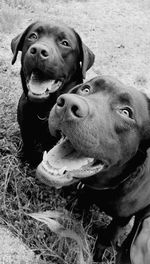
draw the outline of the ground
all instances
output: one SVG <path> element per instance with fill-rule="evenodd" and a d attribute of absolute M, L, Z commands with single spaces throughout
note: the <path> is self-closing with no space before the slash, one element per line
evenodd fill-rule
<path fill-rule="evenodd" d="M 48 252 L 41 242 L 43 238 L 43 225 L 34 224 L 29 218 L 25 218 L 25 213 L 30 213 L 35 211 L 56 208 L 56 204 L 60 207 L 64 205 L 64 201 L 60 200 L 59 193 L 54 190 L 49 190 L 45 187 L 40 185 L 34 178 L 34 172 L 29 168 L 28 164 L 23 165 L 18 158 L 18 153 L 21 146 L 21 142 L 18 125 L 16 119 L 16 110 L 19 97 L 22 91 L 19 76 L 20 62 L 19 57 L 14 66 L 11 65 L 12 55 L 10 47 L 11 39 L 21 32 L 32 22 L 36 20 L 62 21 L 76 30 L 80 35 L 82 39 L 96 55 L 95 64 L 87 74 L 86 79 L 90 78 L 98 74 L 102 74 L 114 76 L 126 84 L 142 90 L 150 96 L 150 31 L 149 27 L 150 23 L 150 0 L 97 0 L 93 1 L 87 0 L 39 0 L 35 1 L 31 0 L 3 0 L 0 4 L 0 120 L 0 167 L 1 171 L 0 180 L 1 191 L 0 208 L 0 223 L 8 227 L 12 231 L 36 253 L 41 254 L 41 247 L 44 247 L 43 251 L 46 255 L 53 256 L 52 263 L 73 263 L 61 256 L 57 262 L 58 254 L 55 250 L 55 258 L 53 250 Z M 54 241 L 47 241 L 54 245 Z M 43 260 L 47 259 L 43 253 Z M 30 231 L 34 233 L 34 235 L 30 235 Z M 2 235 L 0 240 L 3 241 Z M 110 260 L 110 264 L 114 263 Z M 24 185 L 26 190 L 22 186 Z"/>
<path fill-rule="evenodd" d="M 0 230 L 0 238 L 1 236 L 0 243 L 0 263 L 3 264 L 14 264 L 12 263 L 19 264 L 38 264 L 38 260 L 32 251 L 25 247 L 25 245 L 21 243 L 19 239 L 14 237 L 8 230 L 8 229 L 1 227 Z"/>

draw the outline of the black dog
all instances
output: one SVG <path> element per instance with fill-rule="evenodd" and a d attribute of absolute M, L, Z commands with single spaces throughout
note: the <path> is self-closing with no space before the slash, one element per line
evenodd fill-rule
<path fill-rule="evenodd" d="M 24 32 L 13 39 L 11 43 L 12 52 L 14 53 L 12 64 L 14 64 L 17 57 L 18 51 L 22 51 L 21 62 L 21 77 L 23 89 L 23 93 L 19 101 L 18 108 L 18 120 L 24 145 L 24 152 L 25 156 L 29 161 L 33 161 L 35 163 L 40 161 L 43 150 L 51 147 L 57 141 L 49 135 L 47 119 L 50 110 L 56 101 L 57 96 L 68 91 L 77 84 L 82 83 L 86 72 L 93 64 L 94 60 L 94 55 L 90 49 L 83 43 L 79 35 L 75 31 L 74 29 L 64 26 L 50 23 L 37 22 L 30 25 Z"/>
<path fill-rule="evenodd" d="M 131 233 L 123 245 L 124 250 L 121 253 L 118 263 L 130 263 L 129 256 L 130 246 L 137 229 L 143 219 L 150 214 L 150 155 L 148 149 L 150 145 L 150 106 L 148 98 L 141 92 L 133 88 L 127 87 L 118 81 L 110 77 L 104 76 L 99 76 L 83 84 L 77 86 L 71 90 L 69 94 L 64 94 L 58 97 L 57 102 L 51 111 L 49 121 L 50 130 L 53 135 L 57 134 L 58 129 L 66 137 L 49 152 L 44 154 L 42 163 L 37 167 L 37 174 L 40 180 L 48 185 L 58 187 L 66 186 L 81 181 L 85 185 L 81 192 L 79 202 L 80 208 L 88 208 L 91 203 L 95 203 L 108 214 L 114 218 L 104 234 L 99 233 L 95 251 L 95 260 L 100 260 L 103 249 L 110 244 L 110 240 L 116 241 L 116 236 L 120 228 L 128 223 L 132 216 L 135 215 L 135 224 Z M 125 259 L 122 254 L 126 254 Z"/>

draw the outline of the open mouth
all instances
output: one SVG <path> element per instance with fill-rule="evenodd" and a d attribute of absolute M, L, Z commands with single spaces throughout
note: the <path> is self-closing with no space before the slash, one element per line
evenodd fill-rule
<path fill-rule="evenodd" d="M 93 158 L 85 156 L 76 150 L 74 148 L 71 143 L 67 138 L 63 139 L 61 139 L 59 143 L 48 152 L 44 152 L 42 161 L 37 168 L 36 174 L 39 179 L 40 180 L 46 184 L 50 186 L 53 186 L 57 188 L 60 188 L 64 186 L 70 185 L 81 180 L 96 174 L 104 169 L 105 165 L 101 160 L 97 160 Z"/>
<path fill-rule="evenodd" d="M 43 75 L 45 74 L 39 71 L 40 70 L 37 70 L 33 71 L 29 79 L 27 80 L 28 94 L 30 97 L 34 97 L 39 99 L 46 98 L 48 97 L 50 93 L 54 93 L 55 92 L 62 87 L 63 83 L 63 81 L 62 80 L 58 80 L 50 79 L 46 76 Z"/>

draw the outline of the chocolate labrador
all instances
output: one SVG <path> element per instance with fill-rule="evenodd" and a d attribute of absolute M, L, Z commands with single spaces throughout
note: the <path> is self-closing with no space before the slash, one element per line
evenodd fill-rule
<path fill-rule="evenodd" d="M 94 54 L 82 41 L 78 33 L 73 29 L 63 25 L 59 25 L 51 23 L 39 22 L 35 22 L 28 27 L 25 31 L 14 38 L 11 43 L 11 47 L 13 54 L 12 64 L 14 64 L 17 57 L 18 51 L 22 51 L 21 62 L 21 78 L 23 90 L 23 93 L 19 101 L 18 108 L 18 120 L 24 145 L 24 154 L 29 161 L 38 162 L 41 160 L 43 150 L 51 147 L 57 141 L 49 135 L 47 118 L 50 110 L 56 101 L 56 98 L 61 94 L 68 91 L 76 85 L 83 82 L 86 72 L 94 63 Z"/>
<path fill-rule="evenodd" d="M 137 229 L 143 220 L 150 212 L 150 155 L 149 151 L 150 141 L 150 105 L 147 96 L 141 92 L 131 87 L 126 86 L 114 78 L 107 76 L 98 76 L 83 84 L 75 86 L 68 94 L 60 95 L 50 113 L 49 122 L 49 127 L 51 134 L 55 136 L 60 130 L 63 137 L 53 149 L 44 153 L 43 160 L 37 168 L 37 175 L 40 180 L 50 186 L 54 186 L 60 188 L 80 181 L 85 185 L 80 192 L 79 203 L 80 208 L 85 208 L 92 203 L 96 204 L 109 215 L 113 218 L 110 224 L 104 233 L 99 233 L 95 249 L 95 260 L 100 260 L 103 249 L 109 245 L 110 241 L 116 241 L 118 232 L 120 228 L 128 223 L 132 216 L 135 216 L 135 223 L 132 231 L 125 241 L 119 254 L 117 263 L 130 263 L 129 252 L 130 254 L 130 247 Z"/>

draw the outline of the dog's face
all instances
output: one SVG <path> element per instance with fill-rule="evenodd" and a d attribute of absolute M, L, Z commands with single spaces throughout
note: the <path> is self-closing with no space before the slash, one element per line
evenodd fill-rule
<path fill-rule="evenodd" d="M 37 173 L 41 179 L 51 185 L 58 187 L 70 184 L 76 181 L 83 180 L 93 179 L 93 184 L 104 184 L 109 182 L 110 178 L 116 176 L 114 170 L 117 174 L 122 171 L 124 167 L 136 154 L 139 150 L 144 151 L 141 146 L 147 147 L 150 134 L 149 129 L 149 123 L 150 119 L 149 115 L 148 102 L 146 96 L 139 91 L 133 88 L 127 87 L 118 81 L 110 77 L 100 76 L 89 81 L 72 89 L 70 93 L 62 95 L 58 98 L 56 104 L 51 111 L 49 119 L 49 129 L 54 136 L 59 130 L 66 137 L 49 152 L 43 156 L 43 161 L 37 169 Z"/>
<path fill-rule="evenodd" d="M 48 98 L 50 94 L 56 92 L 56 91 L 67 92 L 64 87 L 71 82 L 75 82 L 77 78 L 79 84 L 82 80 L 82 74 L 84 75 L 86 71 L 90 68 L 94 61 L 94 55 L 82 41 L 78 34 L 72 29 L 68 27 L 60 25 L 56 25 L 51 23 L 36 22 L 28 27 L 24 32 L 12 40 L 11 47 L 14 54 L 12 63 L 14 63 L 16 59 L 18 51 L 22 51 L 21 63 L 22 65 L 21 73 L 26 83 L 25 92 L 31 100 L 38 101 L 44 100 Z"/>

